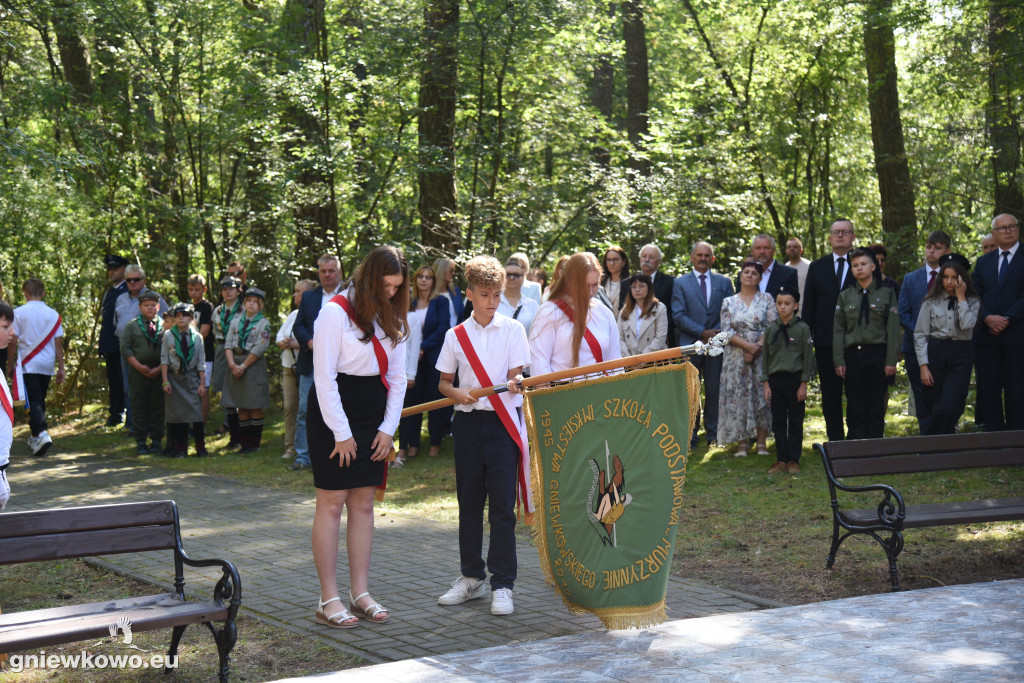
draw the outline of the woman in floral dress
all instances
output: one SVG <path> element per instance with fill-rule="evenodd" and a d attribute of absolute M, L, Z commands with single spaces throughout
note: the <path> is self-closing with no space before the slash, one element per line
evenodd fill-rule
<path fill-rule="evenodd" d="M 744 263 L 740 275 L 740 293 L 724 299 L 721 311 L 721 329 L 730 335 L 729 345 L 725 348 L 721 379 L 718 436 L 719 443 L 739 442 L 734 456 L 743 457 L 748 455 L 747 441 L 756 435 L 758 454 L 768 454 L 765 440 L 771 425 L 770 408 L 764 397 L 760 381 L 761 353 L 764 331 L 778 316 L 775 304 L 771 296 L 758 290 L 764 268 L 761 264 L 752 260 Z"/>

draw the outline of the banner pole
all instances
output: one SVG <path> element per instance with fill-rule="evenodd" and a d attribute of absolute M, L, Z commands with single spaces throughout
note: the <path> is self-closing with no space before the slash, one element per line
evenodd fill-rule
<path fill-rule="evenodd" d="M 557 381 L 638 365 L 696 355 L 707 355 L 716 356 L 721 354 L 728 339 L 720 332 L 707 343 L 699 342 L 685 346 L 661 350 L 544 374 L 522 379 L 521 386 L 525 388 Z M 415 415 L 457 404 L 455 399 L 444 398 L 402 409 L 401 418 Z M 472 390 L 470 394 L 477 399 L 507 391 L 506 383 Z"/>

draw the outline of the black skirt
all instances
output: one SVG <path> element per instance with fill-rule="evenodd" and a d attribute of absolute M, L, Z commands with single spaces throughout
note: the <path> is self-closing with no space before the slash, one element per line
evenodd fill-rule
<path fill-rule="evenodd" d="M 376 437 L 385 413 L 387 394 L 379 375 L 367 376 L 357 376 L 337 374 L 337 383 L 342 405 L 356 444 L 356 458 L 346 467 L 339 466 L 339 456 L 328 458 L 336 446 L 334 435 L 323 419 L 317 396 L 315 382 L 310 388 L 307 412 L 307 437 L 315 488 L 327 490 L 345 490 L 380 485 L 384 479 L 386 468 L 386 460 L 376 461 L 371 460 L 373 441 Z"/>

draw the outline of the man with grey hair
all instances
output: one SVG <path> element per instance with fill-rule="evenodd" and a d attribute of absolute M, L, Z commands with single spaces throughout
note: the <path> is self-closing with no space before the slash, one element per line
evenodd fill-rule
<path fill-rule="evenodd" d="M 708 242 L 700 241 L 695 244 L 691 253 L 693 271 L 675 279 L 672 296 L 673 320 L 678 330 L 678 344 L 687 345 L 699 340 L 705 343 L 720 331 L 720 314 L 724 299 L 734 293 L 733 285 L 726 276 L 711 272 L 710 268 L 715 259 L 713 248 Z M 695 356 L 690 359 L 701 374 L 705 388 L 704 422 L 706 440 L 710 444 L 717 440 L 720 378 L 723 356 Z M 691 448 L 696 446 L 700 419 L 699 414 L 691 439 Z"/>
<path fill-rule="evenodd" d="M 138 296 L 146 287 L 146 275 L 144 270 L 139 264 L 128 264 L 123 271 L 127 290 L 117 297 L 114 308 L 114 325 L 118 343 L 126 326 L 139 315 L 139 307 Z M 132 433 L 132 414 L 129 387 L 130 368 L 126 358 L 122 356 L 120 360 L 121 364 L 125 407 L 125 425 L 128 432 Z M 170 308 L 163 297 L 159 295 L 159 303 L 157 315 L 162 319 L 163 314 Z"/>
<path fill-rule="evenodd" d="M 663 258 L 663 254 L 660 248 L 654 244 L 646 244 L 640 249 L 639 254 L 640 271 L 653 279 L 654 296 L 666 306 L 669 323 L 666 338 L 666 345 L 670 348 L 677 346 L 677 333 L 675 327 L 671 322 L 673 320 L 672 305 L 674 277 L 661 272 L 660 268 Z"/>
<path fill-rule="evenodd" d="M 763 233 L 754 237 L 751 246 L 751 258 L 761 264 L 764 270 L 759 286 L 761 292 L 769 294 L 774 299 L 780 290 L 784 290 L 790 293 L 795 293 L 799 291 L 799 280 L 796 270 L 775 260 L 776 246 L 775 240 L 771 235 Z M 736 281 L 736 291 L 740 290 L 738 275 Z"/>

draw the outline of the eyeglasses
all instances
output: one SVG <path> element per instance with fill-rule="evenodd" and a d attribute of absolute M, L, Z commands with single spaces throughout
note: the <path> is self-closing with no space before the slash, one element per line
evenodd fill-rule
<path fill-rule="evenodd" d="M 852 230 L 844 229 L 840 230 L 832 230 L 830 233 L 831 235 L 836 236 L 850 235 L 854 234 Z"/>
<path fill-rule="evenodd" d="M 1003 232 L 1008 233 L 1014 230 L 1019 228 L 1019 223 L 1014 223 L 1008 225 L 1000 226 L 993 228 L 993 232 Z"/>
<path fill-rule="evenodd" d="M 509 279 L 520 279 L 524 276 L 520 273 L 510 273 L 506 272 L 506 278 Z"/>
<path fill-rule="evenodd" d="M 126 278 L 125 281 L 129 283 L 136 283 L 140 282 L 144 279 L 142 278 Z"/>

